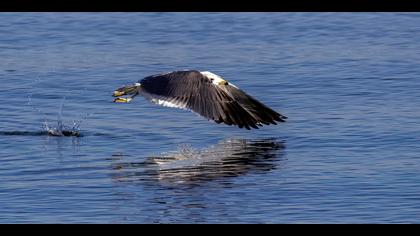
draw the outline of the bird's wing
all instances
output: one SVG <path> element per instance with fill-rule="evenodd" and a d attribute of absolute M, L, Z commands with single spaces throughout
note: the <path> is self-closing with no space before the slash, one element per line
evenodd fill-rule
<path fill-rule="evenodd" d="M 188 109 L 197 113 L 202 116 L 215 121 L 217 123 L 224 123 L 230 125 L 236 125 L 240 128 L 258 128 L 257 125 L 272 123 L 275 124 L 275 122 L 268 122 L 269 118 L 264 116 L 256 111 L 248 110 L 236 101 L 235 96 L 245 102 L 244 94 L 239 95 L 232 90 L 233 87 L 229 89 L 223 89 L 222 86 L 230 86 L 228 85 L 215 85 L 198 71 L 178 71 L 170 73 L 146 77 L 140 81 L 142 88 L 142 93 L 146 98 L 159 105 L 184 109 Z M 254 105 L 255 109 L 259 108 Z"/>
<path fill-rule="evenodd" d="M 265 105 L 246 93 L 235 86 L 221 86 L 222 91 L 223 90 L 231 97 L 236 101 L 251 115 L 259 122 L 265 124 L 276 124 L 275 121 L 284 122 L 287 117 L 278 113 Z"/>

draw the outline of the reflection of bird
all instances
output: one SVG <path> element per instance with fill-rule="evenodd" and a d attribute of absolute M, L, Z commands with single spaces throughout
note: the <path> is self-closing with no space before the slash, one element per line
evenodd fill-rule
<path fill-rule="evenodd" d="M 194 70 L 187 71 L 177 71 L 169 73 L 149 76 L 130 86 L 119 87 L 112 96 L 117 97 L 113 102 L 129 102 L 136 96 L 140 94 L 149 100 L 159 105 L 190 110 L 204 117 L 217 123 L 224 123 L 228 125 L 236 125 L 240 128 L 257 128 L 263 125 L 276 124 L 276 121 L 280 122 L 284 122 L 287 117 L 280 114 L 263 104 L 219 76 L 207 71 L 201 72 Z M 124 95 L 130 95 L 126 98 L 123 98 Z"/>
<path fill-rule="evenodd" d="M 114 173 L 114 179 L 121 181 L 156 180 L 165 182 L 178 183 L 209 181 L 222 178 L 239 176 L 248 173 L 259 173 L 269 171 L 275 168 L 284 155 L 283 150 L 285 146 L 283 142 L 273 139 L 248 140 L 244 139 L 228 139 L 214 145 L 201 149 L 194 149 L 190 147 L 182 147 L 177 151 L 165 153 L 159 156 L 150 157 L 143 162 L 133 163 L 121 163 L 116 159 L 117 162 L 113 164 Z"/>

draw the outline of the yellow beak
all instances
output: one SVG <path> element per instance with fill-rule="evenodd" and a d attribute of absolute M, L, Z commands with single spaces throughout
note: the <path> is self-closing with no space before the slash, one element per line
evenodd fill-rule
<path fill-rule="evenodd" d="M 119 97 L 119 98 L 114 99 L 114 102 L 119 103 L 127 103 L 131 101 L 133 99 L 131 98 L 123 98 Z"/>
<path fill-rule="evenodd" d="M 113 96 L 116 97 L 125 95 L 125 93 L 121 91 L 114 91 Z"/>

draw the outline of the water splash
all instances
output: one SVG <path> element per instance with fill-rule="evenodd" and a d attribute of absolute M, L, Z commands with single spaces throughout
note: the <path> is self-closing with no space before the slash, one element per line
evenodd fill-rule
<path fill-rule="evenodd" d="M 28 100 L 27 105 L 31 107 L 31 109 L 40 115 L 41 115 L 44 121 L 44 124 L 47 121 L 46 114 L 43 112 L 37 107 L 33 104 L 33 99 L 32 101 L 33 93 L 33 88 L 34 88 L 36 84 L 40 83 L 40 78 L 35 79 L 30 85 L 29 91 L 28 94 Z"/>
<path fill-rule="evenodd" d="M 80 137 L 82 136 L 81 131 L 81 124 L 90 116 L 94 113 L 87 113 L 82 117 L 78 119 L 72 120 L 71 124 L 67 125 L 63 119 L 64 103 L 65 105 L 66 96 L 63 96 L 59 106 L 58 111 L 57 118 L 55 122 L 48 119 L 46 113 L 43 112 L 39 107 L 35 106 L 32 99 L 33 95 L 32 89 L 35 87 L 34 83 L 39 83 L 39 79 L 36 79 L 32 85 L 28 97 L 28 104 L 32 109 L 34 111 L 40 115 L 43 119 L 42 126 L 43 131 L 48 135 L 53 136 L 71 136 Z"/>
<path fill-rule="evenodd" d="M 56 127 L 53 127 L 48 124 L 48 120 L 44 120 L 44 128 L 50 136 L 73 136 L 80 137 L 81 135 L 79 125 L 75 126 L 76 122 L 74 120 L 72 126 L 68 126 L 64 124 L 63 119 L 63 113 L 64 103 L 66 99 L 65 95 L 60 104 L 57 117 Z"/>

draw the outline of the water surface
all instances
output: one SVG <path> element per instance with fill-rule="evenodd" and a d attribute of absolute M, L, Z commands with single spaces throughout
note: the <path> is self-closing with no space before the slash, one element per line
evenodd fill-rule
<path fill-rule="evenodd" d="M 0 223 L 365 223 L 418 223 L 420 219 L 420 137 L 419 105 L 420 71 L 420 15 L 412 13 L 110 13 L 1 13 L 0 21 Z M 111 95 L 114 89 L 152 74 L 181 69 L 208 70 L 221 76 L 274 109 L 289 117 L 288 122 L 251 131 L 216 124 L 187 111 L 158 107 L 139 97 L 129 104 L 114 104 Z M 58 117 L 68 127 L 79 126 L 81 137 L 52 137 L 45 131 L 45 122 L 55 128 Z"/>

